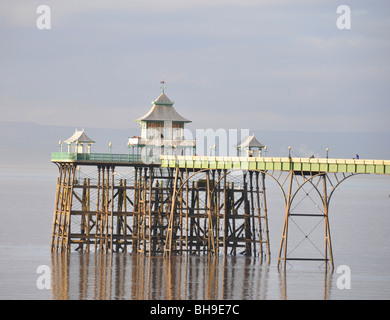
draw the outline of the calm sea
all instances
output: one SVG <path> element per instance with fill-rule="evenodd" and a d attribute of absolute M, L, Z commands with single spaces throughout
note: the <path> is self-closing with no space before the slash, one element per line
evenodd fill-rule
<path fill-rule="evenodd" d="M 340 299 L 390 299 L 390 243 L 388 239 L 390 228 L 390 176 L 361 175 L 353 177 L 344 182 L 333 196 L 330 209 L 330 219 L 335 269 L 333 273 L 327 272 L 321 263 L 297 262 L 287 265 L 286 272 L 279 272 L 276 266 L 284 216 L 282 199 L 270 181 L 267 186 L 271 250 L 271 264 L 262 263 L 258 258 L 249 258 L 241 256 L 213 259 L 202 256 L 178 256 L 165 261 L 160 257 L 124 254 L 102 255 L 98 253 L 72 253 L 68 256 L 52 255 L 49 249 L 57 172 L 56 167 L 48 169 L 24 168 L 0 168 L 0 299 L 123 299 L 127 300 L 140 299 L 150 300 L 171 299 L 189 300 L 198 299 L 234 299 L 238 300 L 289 299 L 335 300 Z M 50 281 L 45 283 L 46 287 L 40 289 L 36 282 L 42 284 L 42 273 L 37 273 L 37 268 L 42 267 L 50 271 Z M 345 272 L 336 272 L 345 265 L 350 272 L 350 288 L 342 288 L 340 278 L 347 276 Z M 304 227 L 296 223 L 298 235 Z M 312 233 L 308 230 L 302 230 L 302 237 Z M 309 246 L 316 247 L 309 240 Z"/>

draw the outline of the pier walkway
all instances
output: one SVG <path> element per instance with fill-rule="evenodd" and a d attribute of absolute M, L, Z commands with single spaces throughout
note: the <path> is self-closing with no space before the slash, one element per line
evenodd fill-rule
<path fill-rule="evenodd" d="M 293 171 L 337 173 L 363 173 L 390 174 L 390 160 L 340 159 L 314 158 L 300 158 L 278 157 L 242 157 L 194 156 L 162 156 L 161 167 L 174 167 L 177 165 L 184 168 L 213 169 L 246 170 L 281 171 Z"/>
<path fill-rule="evenodd" d="M 177 166 L 180 168 L 199 169 L 216 169 L 239 170 L 285 171 L 301 171 L 306 172 L 343 173 L 384 174 L 390 174 L 390 160 L 349 159 L 306 158 L 272 157 L 230 157 L 208 156 L 183 156 L 165 155 L 161 157 L 161 167 L 166 167 L 173 168 Z M 52 153 L 51 162 L 69 162 L 82 165 L 110 164 L 114 165 L 145 164 L 156 164 L 158 163 L 143 162 L 141 155 L 135 154 L 77 153 L 58 153 Z"/>

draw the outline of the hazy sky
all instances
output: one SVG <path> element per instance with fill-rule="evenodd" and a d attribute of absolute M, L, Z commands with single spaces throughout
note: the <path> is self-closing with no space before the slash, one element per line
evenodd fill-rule
<path fill-rule="evenodd" d="M 126 128 L 138 127 L 134 120 L 146 113 L 160 93 L 160 80 L 165 79 L 167 83 L 166 93 L 182 116 L 192 120 L 191 128 L 248 128 L 252 130 L 365 131 L 383 131 L 389 133 L 390 102 L 390 1 L 357 1 L 217 0 L 156 0 L 128 1 L 68 0 L 64 1 L 0 0 L 0 97 L 1 121 L 16 121 L 77 127 Z M 339 30 L 335 23 L 340 15 L 336 12 L 338 5 L 348 5 L 351 10 L 351 30 Z M 37 7 L 44 4 L 51 8 L 51 30 L 37 29 Z"/>

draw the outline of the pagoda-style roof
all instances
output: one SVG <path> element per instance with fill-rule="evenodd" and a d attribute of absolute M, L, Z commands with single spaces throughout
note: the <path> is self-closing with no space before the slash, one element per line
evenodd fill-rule
<path fill-rule="evenodd" d="M 242 148 L 250 148 L 254 147 L 257 148 L 261 148 L 266 147 L 258 141 L 253 134 L 253 135 L 248 137 L 244 142 L 237 146 L 237 147 Z"/>
<path fill-rule="evenodd" d="M 64 141 L 64 142 L 68 144 L 73 143 L 95 143 L 95 141 L 94 141 L 87 136 L 84 131 L 84 129 L 80 130 L 80 131 L 76 129 L 74 134 L 71 137 Z"/>
<path fill-rule="evenodd" d="M 156 100 L 152 102 L 155 105 L 172 105 L 175 103 L 173 102 L 166 96 L 164 92 L 163 92 Z"/>
<path fill-rule="evenodd" d="M 166 96 L 164 91 L 156 100 L 152 102 L 153 106 L 144 116 L 136 120 L 137 122 L 146 121 L 165 121 L 182 122 L 187 123 L 191 122 L 191 121 L 183 117 L 175 110 L 173 106 L 174 102 L 173 102 Z"/>

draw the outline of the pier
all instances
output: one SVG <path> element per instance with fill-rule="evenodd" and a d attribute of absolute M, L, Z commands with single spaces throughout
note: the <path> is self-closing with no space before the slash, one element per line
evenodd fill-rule
<path fill-rule="evenodd" d="M 241 254 L 259 257 L 266 262 L 270 262 L 269 232 L 267 220 L 267 209 L 265 181 L 270 179 L 279 186 L 285 201 L 285 218 L 278 261 L 278 265 L 283 265 L 290 260 L 315 260 L 333 263 L 329 216 L 329 202 L 333 193 L 342 182 L 356 174 L 390 174 L 390 161 L 381 160 L 306 158 L 185 156 L 161 156 L 161 163 L 146 164 L 141 161 L 141 157 L 132 155 L 98 154 L 52 153 L 52 161 L 59 167 L 51 247 L 52 251 L 105 251 L 168 255 L 173 254 Z M 322 258 L 304 257 L 289 257 L 287 253 L 289 218 L 298 216 L 310 218 L 316 217 L 325 220 L 325 229 L 323 237 L 325 248 Z M 304 185 L 310 185 L 321 198 L 323 209 L 321 214 L 291 212 L 291 208 L 298 193 L 303 190 Z M 78 174 L 81 166 L 93 167 L 95 172 L 84 178 Z M 116 175 L 116 168 L 126 169 L 127 175 Z"/>
<path fill-rule="evenodd" d="M 271 260 L 270 250 L 266 183 L 276 183 L 280 190 L 284 204 L 284 222 L 278 255 L 278 267 L 285 267 L 288 261 L 321 261 L 333 269 L 334 265 L 329 216 L 329 204 L 332 196 L 340 184 L 356 174 L 390 174 L 390 160 L 272 157 L 263 157 L 265 147 L 252 136 L 237 147 L 237 157 L 213 156 L 196 156 L 196 140 L 184 140 L 183 127 L 189 120 L 179 115 L 173 107 L 173 102 L 162 92 L 146 115 L 136 120 L 141 126 L 141 136 L 128 138 L 128 154 L 112 154 L 110 144 L 110 153 L 92 153 L 91 148 L 94 141 L 87 136 L 84 130 L 77 131 L 65 142 L 68 146 L 66 153 L 60 140 L 60 152 L 52 152 L 51 159 L 59 168 L 52 228 L 51 251 L 56 252 L 84 251 L 89 252 L 119 252 L 139 254 L 169 256 L 173 254 L 210 255 L 243 255 L 255 257 L 269 264 Z M 315 253 L 289 251 L 290 223 L 291 218 L 308 219 L 318 219 L 323 226 L 319 244 L 312 243 L 316 248 Z M 297 211 L 296 207 L 307 197 L 311 197 L 310 193 L 317 198 L 316 211 Z"/>

